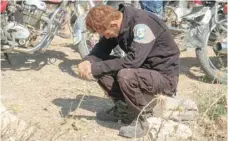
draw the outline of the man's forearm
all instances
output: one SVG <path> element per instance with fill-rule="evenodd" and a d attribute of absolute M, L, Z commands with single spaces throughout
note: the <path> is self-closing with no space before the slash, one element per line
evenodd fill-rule
<path fill-rule="evenodd" d="M 100 61 L 102 60 L 98 58 L 94 55 L 89 55 L 84 58 L 83 59 L 83 60 L 87 60 L 92 64 L 98 61 Z"/>

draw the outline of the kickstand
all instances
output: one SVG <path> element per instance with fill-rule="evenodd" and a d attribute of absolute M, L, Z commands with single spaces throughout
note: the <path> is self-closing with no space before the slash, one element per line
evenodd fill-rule
<path fill-rule="evenodd" d="M 4 53 L 5 59 L 7 60 L 10 65 L 12 65 L 11 61 L 9 57 L 8 53 Z"/>

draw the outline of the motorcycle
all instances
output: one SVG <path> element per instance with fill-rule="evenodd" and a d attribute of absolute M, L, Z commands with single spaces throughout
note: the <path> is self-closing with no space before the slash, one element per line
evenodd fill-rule
<path fill-rule="evenodd" d="M 185 16 L 184 18 L 191 23 L 191 27 L 189 28 L 188 33 L 185 39 L 186 39 L 187 46 L 185 47 L 191 48 L 195 48 L 197 58 L 206 74 L 214 80 L 216 80 L 221 83 L 227 83 L 227 56 L 227 32 L 228 28 L 227 17 L 227 12 L 228 14 L 227 7 L 228 7 L 227 3 L 222 2 L 218 3 L 219 2 L 215 2 L 207 5 L 200 6 L 192 10 L 199 10 L 198 15 L 194 15 L 191 13 Z"/>
<path fill-rule="evenodd" d="M 60 8 L 56 9 L 53 13 L 50 13 L 47 8 L 45 3 L 40 0 L 34 0 L 14 1 L 2 0 L 0 4 L 1 8 L 1 25 L 0 29 L 1 39 L 1 51 L 7 58 L 8 54 L 7 53 L 15 52 L 28 53 L 32 53 L 48 47 L 52 41 L 56 33 L 63 22 L 63 18 L 66 12 Z"/>
<path fill-rule="evenodd" d="M 165 15 L 166 22 L 169 28 L 173 33 L 177 33 L 183 35 L 184 37 L 185 48 L 195 48 L 197 58 L 206 74 L 211 78 L 221 83 L 227 83 L 227 38 L 227 29 L 228 31 L 227 16 L 228 11 L 227 8 L 228 6 L 226 1 L 222 2 L 222 1 L 218 2 L 212 1 L 199 1 L 199 0 L 192 3 L 183 1 L 180 1 L 183 3 L 168 3 L 165 7 L 166 10 Z"/>
<path fill-rule="evenodd" d="M 171 31 L 176 35 L 180 35 L 184 36 L 185 48 L 195 48 L 197 57 L 203 69 L 209 77 L 222 83 L 227 83 L 227 25 L 227 3 L 225 2 L 202 1 L 196 0 L 191 1 L 193 2 L 184 1 L 176 2 L 178 1 L 165 2 L 165 21 Z M 90 51 L 99 39 L 99 36 L 94 34 L 87 31 L 84 22 L 87 13 L 85 11 L 78 19 L 74 27 L 75 43 L 78 47 L 80 53 L 82 57 L 86 56 Z M 126 54 L 118 47 L 114 49 L 112 54 L 114 54 L 120 57 L 122 57 Z M 115 7 L 121 3 L 117 2 L 113 2 L 115 3 L 109 4 Z M 215 57 L 210 58 L 214 52 Z M 208 49 L 211 49 L 210 53 L 208 53 Z"/>

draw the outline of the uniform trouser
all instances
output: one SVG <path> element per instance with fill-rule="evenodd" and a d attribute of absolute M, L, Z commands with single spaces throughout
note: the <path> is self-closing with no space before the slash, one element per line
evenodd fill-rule
<path fill-rule="evenodd" d="M 131 110 L 132 109 L 137 115 L 157 94 L 164 94 L 172 96 L 176 91 L 176 89 L 178 78 L 177 76 L 171 78 L 167 76 L 163 75 L 156 71 L 147 69 L 140 68 L 136 69 L 127 68 L 121 70 L 114 74 L 108 74 L 101 76 L 103 77 L 98 78 L 98 84 L 104 89 L 107 94 L 115 100 L 121 100 L 126 101 L 126 102 Z M 152 112 L 153 106 L 148 106 L 144 111 L 148 111 Z"/>

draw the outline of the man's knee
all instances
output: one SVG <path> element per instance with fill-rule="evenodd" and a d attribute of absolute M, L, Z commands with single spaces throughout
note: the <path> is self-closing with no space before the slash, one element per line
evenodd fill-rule
<path fill-rule="evenodd" d="M 120 81 L 129 79 L 129 78 L 131 74 L 130 75 L 131 71 L 130 69 L 122 69 L 118 72 L 117 76 L 117 80 Z"/>
<path fill-rule="evenodd" d="M 117 77 L 117 79 L 120 86 L 121 87 L 123 88 L 124 87 L 127 85 L 129 86 L 133 86 L 134 85 L 136 81 L 135 76 L 134 78 L 135 73 L 133 69 L 122 69 L 118 72 Z"/>

